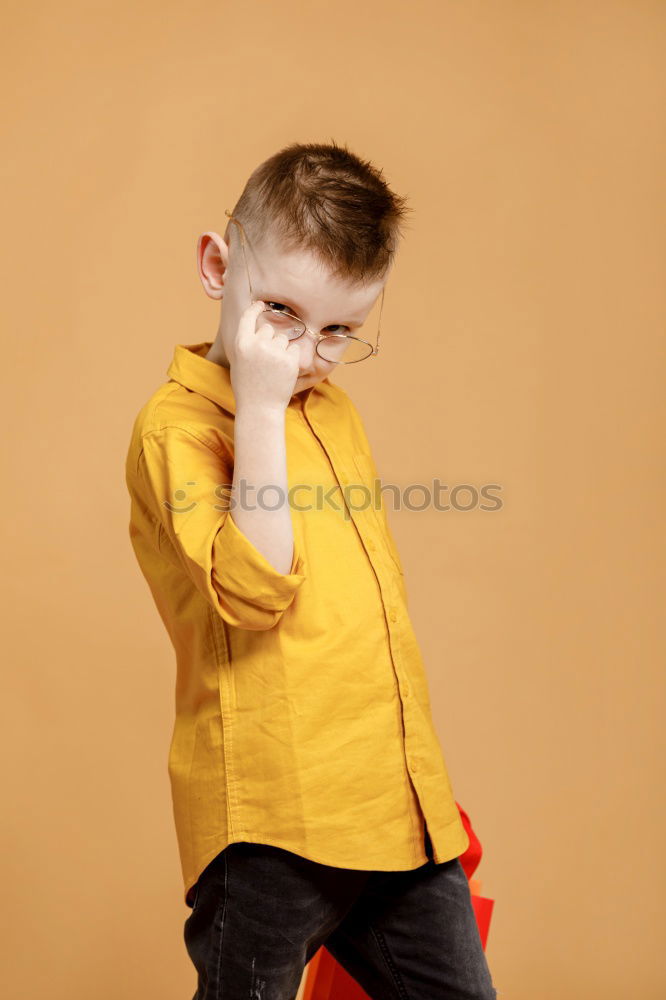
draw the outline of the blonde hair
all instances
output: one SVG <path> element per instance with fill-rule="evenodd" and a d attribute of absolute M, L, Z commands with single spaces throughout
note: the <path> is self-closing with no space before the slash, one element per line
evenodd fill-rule
<path fill-rule="evenodd" d="M 250 175 L 232 214 L 241 221 L 250 244 L 260 246 L 269 235 L 286 251 L 306 250 L 312 252 L 334 277 L 356 283 L 372 282 L 384 277 L 393 262 L 408 211 L 407 199 L 392 192 L 379 169 L 333 141 L 329 144 L 291 143 L 260 164 Z M 230 228 L 238 232 L 237 227 L 229 221 L 224 238 L 230 239 Z"/>

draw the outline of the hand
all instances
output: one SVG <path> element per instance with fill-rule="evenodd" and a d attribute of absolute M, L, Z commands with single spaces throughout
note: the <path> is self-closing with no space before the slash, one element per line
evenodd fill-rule
<path fill-rule="evenodd" d="M 237 407 L 248 404 L 256 404 L 274 410 L 285 410 L 293 394 L 298 375 L 300 362 L 298 348 L 293 346 L 285 334 L 275 332 L 268 322 L 261 322 L 256 330 L 257 319 L 265 308 L 265 302 L 255 301 L 242 313 L 233 347 L 229 353 L 230 375 Z"/>

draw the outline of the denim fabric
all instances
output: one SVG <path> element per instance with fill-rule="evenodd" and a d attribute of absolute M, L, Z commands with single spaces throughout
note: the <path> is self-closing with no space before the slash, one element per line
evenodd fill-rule
<path fill-rule="evenodd" d="M 241 842 L 228 845 L 204 870 L 196 886 L 192 911 L 185 920 L 184 943 L 199 976 L 194 1000 L 294 1000 L 307 962 L 323 944 L 373 1000 L 495 1000 L 496 995 L 472 908 L 469 885 L 458 857 L 435 865 L 426 830 L 427 864 L 410 871 L 359 871 L 322 865 L 275 846 Z"/>

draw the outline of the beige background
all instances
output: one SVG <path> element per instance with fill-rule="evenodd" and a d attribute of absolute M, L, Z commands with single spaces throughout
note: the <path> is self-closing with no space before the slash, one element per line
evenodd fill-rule
<path fill-rule="evenodd" d="M 337 140 L 382 167 L 390 184 L 409 197 L 415 212 L 386 295 L 380 360 L 339 373 L 364 418 L 385 481 L 501 484 L 501 512 L 389 512 L 406 568 L 411 610 L 431 681 L 433 708 L 457 799 L 468 810 L 485 849 L 477 875 L 496 906 L 486 951 L 501 1000 L 663 997 L 664 549 L 664 53 L 666 9 L 664 2 L 355 2 L 116 3 L 6 5 L 2 54 L 5 131 L 2 165 L 5 457 L 3 762 L 4 994 L 13 998 L 182 1000 L 194 993 L 194 974 L 181 939 L 185 916 L 166 767 L 175 671 L 172 650 L 128 544 L 124 457 L 135 412 L 164 378 L 175 345 L 214 338 L 219 308 L 203 294 L 194 266 L 197 235 L 222 226 L 251 169 L 287 142 Z"/>

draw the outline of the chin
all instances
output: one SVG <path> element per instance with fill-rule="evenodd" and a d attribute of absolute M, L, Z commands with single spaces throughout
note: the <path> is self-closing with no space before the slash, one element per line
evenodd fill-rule
<path fill-rule="evenodd" d="M 325 374 L 308 374 L 306 375 L 299 375 L 296 384 L 301 383 L 302 386 L 306 382 L 310 383 L 315 384 L 324 380 L 329 375 Z"/>

